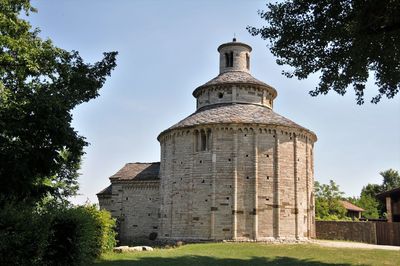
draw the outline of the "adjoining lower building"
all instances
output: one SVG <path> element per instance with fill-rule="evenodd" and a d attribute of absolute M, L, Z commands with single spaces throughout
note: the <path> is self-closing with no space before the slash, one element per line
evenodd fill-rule
<path fill-rule="evenodd" d="M 348 201 L 340 200 L 341 205 L 346 209 L 346 216 L 352 219 L 352 220 L 361 219 L 362 213 L 362 212 L 366 211 L 364 209 L 357 206 Z"/>
<path fill-rule="evenodd" d="M 383 192 L 377 195 L 376 198 L 384 203 L 386 207 L 387 221 L 390 222 L 400 222 L 400 187 L 384 192 Z"/>
<path fill-rule="evenodd" d="M 121 240 L 127 242 L 156 233 L 160 239 L 193 240 L 239 240 L 307 239 L 315 236 L 313 178 L 313 146 L 317 139 L 313 132 L 274 112 L 272 103 L 277 96 L 277 91 L 269 85 L 254 78 L 250 73 L 251 46 L 234 40 L 218 47 L 220 67 L 220 72 L 218 76 L 194 90 L 193 95 L 196 99 L 197 111 L 186 118 L 160 133 L 158 137 L 161 148 L 161 158 L 159 163 L 135 163 L 127 164 L 114 175 L 110 177 L 111 185 L 98 194 L 100 206 L 110 211 L 114 217 L 118 219 Z"/>

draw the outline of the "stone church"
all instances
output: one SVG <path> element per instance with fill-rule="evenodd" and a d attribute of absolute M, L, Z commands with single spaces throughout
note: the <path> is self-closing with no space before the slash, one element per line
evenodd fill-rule
<path fill-rule="evenodd" d="M 156 233 L 159 239 L 182 240 L 223 240 L 244 241 L 248 240 L 267 241 L 278 239 L 307 239 L 315 236 L 313 182 L 313 146 L 317 139 L 316 135 L 311 131 L 274 112 L 272 103 L 277 96 L 277 91 L 269 85 L 254 78 L 250 73 L 251 46 L 234 40 L 219 46 L 219 75 L 213 79 L 195 89 L 192 94 L 196 99 L 197 110 L 186 118 L 160 133 L 158 138 L 161 148 L 160 162 L 148 163 L 128 163 L 116 173 L 110 177 L 111 185 L 97 194 L 101 208 L 109 210 L 119 223 L 119 234 L 122 242 L 127 242 Z"/>

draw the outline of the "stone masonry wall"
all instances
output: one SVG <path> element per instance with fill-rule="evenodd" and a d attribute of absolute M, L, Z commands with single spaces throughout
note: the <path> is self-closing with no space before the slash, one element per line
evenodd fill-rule
<path fill-rule="evenodd" d="M 237 71 L 250 72 L 250 68 L 251 67 L 247 68 L 247 64 L 246 53 L 249 58 L 250 61 L 250 51 L 248 47 L 238 45 L 236 46 L 226 46 L 221 48 L 219 52 L 220 52 L 220 73 L 223 73 L 229 71 Z M 231 67 L 227 67 L 226 64 L 226 60 L 225 53 L 230 53 L 233 52 L 233 66 Z"/>
<path fill-rule="evenodd" d="M 111 200 L 111 196 L 107 195 L 100 195 L 99 197 L 98 195 L 99 205 L 102 209 L 106 209 L 106 210 L 110 211 L 112 204 Z"/>
<path fill-rule="evenodd" d="M 221 126 L 206 126 L 189 129 L 174 130 L 160 138 L 162 165 L 160 174 L 162 202 L 161 206 L 160 237 L 179 239 L 191 238 L 198 239 L 224 239 L 245 240 L 249 239 L 266 240 L 273 238 L 304 238 L 313 237 L 314 225 L 313 199 L 312 143 L 306 133 L 290 128 L 229 125 Z M 212 131 L 209 148 L 203 151 L 195 151 L 194 130 Z"/>
<path fill-rule="evenodd" d="M 272 109 L 273 99 L 273 95 L 266 89 L 262 89 L 255 86 L 246 86 L 221 86 L 211 87 L 202 91 L 199 95 L 197 99 L 197 109 L 208 105 L 214 104 L 227 103 L 250 103 L 259 105 L 266 106 Z"/>
<path fill-rule="evenodd" d="M 113 183 L 112 188 L 111 205 L 102 205 L 100 201 L 101 207 L 110 211 L 113 217 L 116 218 L 119 224 L 119 237 L 122 243 L 129 243 L 141 238 L 148 238 L 151 232 L 158 232 L 159 220 L 160 195 L 159 186 L 159 181 L 140 181 L 136 182 Z"/>
<path fill-rule="evenodd" d="M 123 202 L 122 206 L 124 215 L 121 224 L 121 230 L 124 234 L 125 241 L 129 242 L 141 237 L 148 238 L 150 233 L 154 232 L 158 232 L 159 220 L 159 209 L 160 201 L 159 186 L 158 182 L 137 182 L 137 184 L 127 184 L 123 186 L 123 194 L 122 198 Z"/>

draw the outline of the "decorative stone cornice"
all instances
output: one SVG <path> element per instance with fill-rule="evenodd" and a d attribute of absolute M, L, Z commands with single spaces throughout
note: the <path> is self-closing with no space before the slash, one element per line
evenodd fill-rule
<path fill-rule="evenodd" d="M 132 188 L 130 189 L 137 188 L 158 188 L 160 184 L 160 180 L 144 181 L 123 180 L 116 180 L 118 181 L 113 181 L 112 184 L 120 184 L 125 188 Z"/>

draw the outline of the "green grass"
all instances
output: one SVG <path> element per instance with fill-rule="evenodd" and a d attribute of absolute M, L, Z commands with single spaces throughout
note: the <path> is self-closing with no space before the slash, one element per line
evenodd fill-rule
<path fill-rule="evenodd" d="M 400 265 L 400 251 L 355 249 L 329 248 L 310 244 L 283 245 L 273 244 L 247 243 L 208 243 L 206 244 L 191 244 L 172 249 L 157 249 L 151 252 L 147 252 L 125 253 L 121 254 L 109 253 L 103 255 L 95 264 L 100 266 L 125 266 L 130 265 L 145 266 L 164 266 L 169 265 L 186 266 L 212 265 L 225 266 L 243 266 L 274 265 L 321 265 L 325 266 L 334 265 Z"/>

